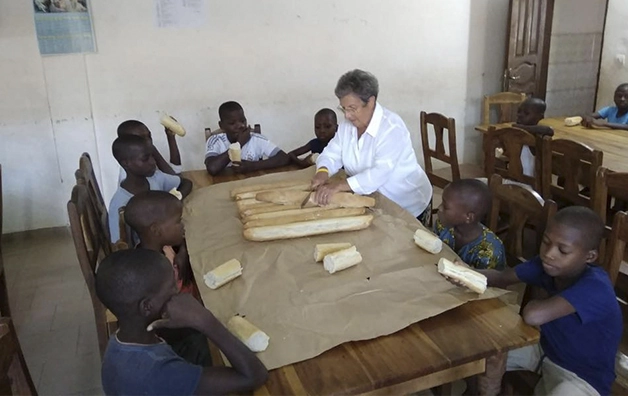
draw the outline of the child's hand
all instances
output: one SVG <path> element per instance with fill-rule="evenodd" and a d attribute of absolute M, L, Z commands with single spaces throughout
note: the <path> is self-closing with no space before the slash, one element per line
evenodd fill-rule
<path fill-rule="evenodd" d="M 239 162 L 237 166 L 232 167 L 233 171 L 237 173 L 247 173 L 255 171 L 257 168 L 256 161 L 248 161 L 242 160 L 244 161 Z"/>
<path fill-rule="evenodd" d="M 592 117 L 588 116 L 583 116 L 582 118 L 581 125 L 588 128 L 591 128 L 594 119 Z"/>
<path fill-rule="evenodd" d="M 191 294 L 185 293 L 181 293 L 175 295 L 166 303 L 162 314 L 162 318 L 153 322 L 147 327 L 147 331 L 152 331 L 159 328 L 182 328 L 189 327 L 199 330 L 203 328 L 203 322 L 209 319 L 216 320 L 213 314 L 202 306 Z"/>
<path fill-rule="evenodd" d="M 167 136 L 176 136 L 176 134 L 168 128 L 164 127 L 164 130 Z M 174 121 L 178 122 L 174 117 L 170 116 Z"/>
<path fill-rule="evenodd" d="M 608 123 L 606 120 L 602 119 L 594 119 L 592 123 L 593 126 L 604 127 L 608 127 Z"/>

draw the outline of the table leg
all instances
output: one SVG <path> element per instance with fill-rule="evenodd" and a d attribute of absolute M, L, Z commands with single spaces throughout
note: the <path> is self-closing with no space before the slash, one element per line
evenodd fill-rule
<path fill-rule="evenodd" d="M 477 394 L 484 396 L 495 396 L 501 393 L 501 388 L 502 378 L 506 370 L 507 352 L 501 352 L 486 359 L 486 369 L 484 373 L 477 376 Z"/>

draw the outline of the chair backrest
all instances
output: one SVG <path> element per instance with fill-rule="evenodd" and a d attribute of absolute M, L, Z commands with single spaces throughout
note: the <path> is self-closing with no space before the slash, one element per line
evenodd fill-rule
<path fill-rule="evenodd" d="M 547 197 L 549 192 L 550 174 L 546 168 L 551 161 L 549 147 L 551 138 L 547 136 L 543 137 L 534 135 L 522 129 L 514 127 L 496 128 L 491 126 L 484 136 L 483 144 L 484 158 L 484 170 L 486 175 L 498 174 L 507 179 L 530 185 L 543 197 Z M 525 175 L 521 155 L 525 145 L 535 150 L 534 161 L 535 165 L 534 176 Z M 497 161 L 495 151 L 498 147 L 503 149 L 506 162 Z"/>
<path fill-rule="evenodd" d="M 2 252 L 2 233 L 3 211 L 3 202 L 2 197 L 3 193 L 2 188 L 2 167 L 0 163 L 0 316 L 11 316 L 7 285 L 6 278 L 6 273 L 4 272 L 4 268 Z"/>
<path fill-rule="evenodd" d="M 482 116 L 482 124 L 485 125 L 491 124 L 490 119 L 490 114 L 491 106 L 497 106 L 498 114 L 498 119 L 496 123 L 516 122 L 516 114 L 518 107 L 526 98 L 525 93 L 501 92 L 496 94 L 484 96 Z"/>
<path fill-rule="evenodd" d="M 107 210 L 93 167 L 90 155 L 87 153 L 83 153 L 79 160 L 79 168 L 78 172 L 84 181 L 87 188 L 90 200 L 97 215 L 104 232 L 106 236 L 109 236 L 108 221 L 108 215 Z M 78 175 L 77 177 L 77 183 L 78 181 Z"/>
<path fill-rule="evenodd" d="M 624 259 L 626 252 L 626 246 L 628 242 L 628 213 L 621 211 L 615 214 L 611 231 L 607 242 L 605 258 L 599 261 L 603 263 L 604 268 L 608 273 L 613 285 L 615 285 L 619 274 L 621 264 Z"/>
<path fill-rule="evenodd" d="M 488 219 L 489 228 L 497 231 L 500 212 L 508 211 L 508 224 L 507 233 L 503 240 L 507 255 L 519 259 L 528 259 L 532 257 L 524 257 L 524 231 L 526 226 L 533 225 L 536 235 L 534 248 L 535 254 L 538 253 L 546 226 L 556 211 L 556 203 L 551 200 L 543 200 L 538 193 L 516 184 L 504 184 L 501 176 L 495 174 L 491 178 L 489 185 L 492 195 L 492 204 Z"/>
<path fill-rule="evenodd" d="M 596 173 L 595 184 L 593 190 L 593 208 L 600 217 L 604 220 L 606 224 L 610 224 L 615 211 L 614 207 L 626 210 L 622 207 L 628 200 L 628 173 L 619 172 L 615 172 L 604 167 L 599 167 Z"/>
<path fill-rule="evenodd" d="M 96 269 L 102 259 L 111 253 L 111 245 L 107 239 L 107 243 L 103 243 L 101 227 L 97 224 L 98 220 L 89 199 L 87 186 L 78 184 L 73 188 L 71 198 L 67 205 L 71 231 L 80 267 L 89 291 L 92 302 L 95 318 L 98 339 L 101 356 L 103 355 L 108 341 L 106 309 L 97 297 L 95 289 L 95 275 Z"/>
<path fill-rule="evenodd" d="M 0 320 L 0 395 L 38 395 L 24 358 L 22 351 L 15 329 L 10 318 L 2 317 Z"/>
<path fill-rule="evenodd" d="M 557 176 L 558 183 L 554 182 L 550 177 L 550 195 L 555 201 L 572 205 L 578 205 L 592 208 L 592 197 L 580 193 L 585 186 L 590 192 L 594 186 L 597 169 L 602 165 L 603 157 L 603 152 L 595 150 L 584 144 L 568 139 L 553 139 L 550 145 L 551 157 L 551 171 L 553 176 Z"/>
<path fill-rule="evenodd" d="M 460 172 L 457 155 L 456 144 L 456 137 L 455 120 L 438 113 L 427 113 L 422 110 L 420 114 L 421 132 L 421 136 L 425 166 L 425 171 L 432 185 L 443 189 L 451 182 L 460 179 Z M 432 158 L 445 162 L 450 165 L 452 177 L 450 181 L 433 173 Z M 435 146 L 433 150 L 429 144 L 429 131 L 430 125 L 434 131 L 435 141 Z M 444 136 L 445 130 L 447 131 L 448 141 L 448 155 L 445 149 Z"/>

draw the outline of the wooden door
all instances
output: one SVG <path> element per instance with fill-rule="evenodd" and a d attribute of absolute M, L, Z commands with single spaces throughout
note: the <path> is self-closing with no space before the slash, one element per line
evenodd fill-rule
<path fill-rule="evenodd" d="M 554 5 L 554 0 L 510 0 L 510 10 L 508 50 L 504 75 L 504 91 L 519 92 L 545 99 L 551 30 Z"/>

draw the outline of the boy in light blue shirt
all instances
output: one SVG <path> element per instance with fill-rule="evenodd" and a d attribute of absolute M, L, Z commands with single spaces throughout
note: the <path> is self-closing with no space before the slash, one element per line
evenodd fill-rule
<path fill-rule="evenodd" d="M 591 128 L 595 126 L 601 127 L 605 127 L 613 129 L 628 130 L 628 83 L 622 83 L 616 89 L 614 95 L 614 101 L 616 106 L 607 106 L 589 116 L 583 117 L 582 125 Z"/>

